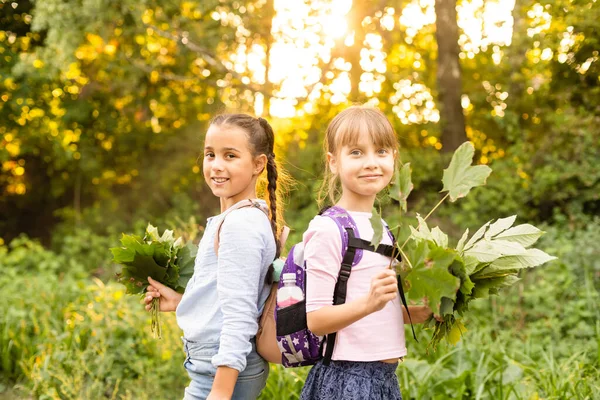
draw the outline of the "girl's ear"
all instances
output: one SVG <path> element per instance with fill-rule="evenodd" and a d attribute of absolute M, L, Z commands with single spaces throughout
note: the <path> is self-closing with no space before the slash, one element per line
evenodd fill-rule
<path fill-rule="evenodd" d="M 333 175 L 336 175 L 338 166 L 337 165 L 337 160 L 335 156 L 330 152 L 328 152 L 327 155 L 327 161 L 330 171 Z"/>
<path fill-rule="evenodd" d="M 253 176 L 260 175 L 264 170 L 267 164 L 268 160 L 266 154 L 262 154 L 254 158 L 254 165 Z"/>

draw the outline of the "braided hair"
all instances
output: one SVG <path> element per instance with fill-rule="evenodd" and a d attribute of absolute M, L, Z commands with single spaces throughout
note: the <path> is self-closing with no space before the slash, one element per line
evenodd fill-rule
<path fill-rule="evenodd" d="M 278 231 L 278 224 L 283 225 L 282 210 L 283 206 L 278 207 L 278 200 L 280 201 L 282 196 L 278 199 L 278 192 L 282 192 L 281 187 L 281 183 L 278 188 L 278 180 L 281 176 L 275 159 L 274 148 L 274 132 L 268 121 L 263 118 L 255 118 L 249 115 L 240 113 L 238 114 L 224 114 L 216 116 L 211 122 L 211 125 L 227 125 L 239 127 L 247 133 L 251 151 L 254 157 L 264 154 L 267 158 L 266 171 L 266 179 L 267 181 L 266 190 L 268 194 L 267 202 L 269 207 L 270 217 L 270 221 L 276 246 L 276 254 L 275 258 L 279 258 L 281 252 Z M 271 265 L 265 279 L 268 284 L 272 283 L 273 266 Z M 283 177 L 287 180 L 287 176 L 284 172 Z"/>

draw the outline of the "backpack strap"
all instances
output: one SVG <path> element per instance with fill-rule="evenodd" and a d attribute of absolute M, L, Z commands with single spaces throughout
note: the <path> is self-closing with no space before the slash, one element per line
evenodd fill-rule
<path fill-rule="evenodd" d="M 346 228 L 350 228 L 352 230 L 354 239 L 358 237 L 358 229 L 355 222 L 347 211 L 338 206 L 330 206 L 332 207 L 327 207 L 320 212 L 319 215 L 329 217 L 335 221 L 339 229 L 342 241 L 341 255 L 343 260 L 349 244 L 349 236 Z M 353 266 L 357 265 L 362 259 L 363 249 L 359 247 L 356 247 L 355 258 L 350 264 Z"/>
<path fill-rule="evenodd" d="M 255 207 L 261 210 L 269 218 L 269 211 L 264 208 L 258 201 L 249 199 L 238 202 L 234 205 L 228 209 L 227 209 L 225 214 L 219 223 L 215 234 L 214 247 L 215 254 L 218 256 L 218 252 L 220 237 L 220 233 L 222 226 L 225 222 L 225 218 L 233 211 L 238 209 L 251 207 Z"/>
<path fill-rule="evenodd" d="M 332 206 L 322 210 L 319 215 L 327 216 L 333 219 L 340 229 L 342 240 L 342 262 L 334 291 L 333 305 L 345 304 L 347 289 L 347 283 L 350 276 L 352 267 L 356 265 L 362 260 L 363 250 L 375 252 L 390 258 L 394 250 L 394 246 L 380 244 L 376 249 L 369 242 L 358 237 L 358 230 L 354 221 L 348 212 L 340 207 Z M 337 331 L 327 335 L 326 341 L 327 346 L 323 361 L 323 365 L 329 365 L 333 352 Z M 418 341 L 415 333 L 401 281 L 402 280 L 398 279 L 398 288 L 401 300 L 407 312 L 414 338 Z M 388 234 L 394 245 L 396 242 L 395 237 L 387 225 L 385 225 Z M 401 262 L 401 255 L 399 253 L 394 257 Z"/>
<path fill-rule="evenodd" d="M 415 333 L 414 326 L 407 303 L 403 287 L 400 276 L 398 274 L 398 289 L 402 303 L 406 310 L 409 320 L 411 327 L 413 337 L 418 343 L 418 340 Z M 391 246 L 393 251 L 393 247 L 397 245 L 395 237 L 387 225 L 386 224 L 386 228 L 392 240 L 393 246 Z M 398 251 L 395 258 L 400 262 L 401 260 L 401 256 L 400 251 Z M 389 257 L 391 257 L 391 253 L 390 255 Z"/>
<path fill-rule="evenodd" d="M 400 252 L 394 252 L 394 245 L 379 244 L 377 248 L 371 245 L 369 241 L 353 237 L 349 239 L 349 246 L 377 253 L 390 258 L 394 257 L 399 262 L 402 260 Z M 414 339 L 418 342 L 405 296 L 402 284 L 400 279 L 398 279 L 398 288 L 401 300 L 406 310 L 409 320 Z M 395 244 L 396 240 L 393 234 L 386 224 L 386 229 L 391 239 L 393 244 Z"/>
<path fill-rule="evenodd" d="M 396 240 L 393 234 L 387 225 L 385 225 L 387 232 L 391 239 L 394 245 L 379 244 L 377 248 L 371 245 L 369 241 L 353 237 L 349 239 L 349 247 L 361 248 L 361 249 L 377 253 L 390 258 L 394 257 L 398 262 L 402 261 L 401 254 L 402 253 L 394 251 Z M 402 279 L 398 279 L 398 288 L 401 300 L 406 310 L 409 320 L 414 339 L 418 342 L 407 303 L 401 280 Z"/>
<path fill-rule="evenodd" d="M 335 221 L 340 231 L 342 242 L 342 262 L 333 295 L 333 305 L 344 304 L 346 300 L 347 288 L 347 283 L 351 273 L 352 267 L 356 265 L 362 259 L 363 249 L 352 245 L 350 243 L 354 244 L 358 235 L 358 231 L 355 222 L 347 211 L 339 207 L 334 206 L 323 210 L 320 215 L 329 217 Z M 323 365 L 329 365 L 335 344 L 337 332 L 333 332 L 326 336 L 326 340 L 327 346 L 323 361 Z"/>
<path fill-rule="evenodd" d="M 214 247 L 215 254 L 218 256 L 218 249 L 220 241 L 220 232 L 223 224 L 227 215 L 231 212 L 238 209 L 251 207 L 255 207 L 261 210 L 268 218 L 270 214 L 268 210 L 263 207 L 258 201 L 250 199 L 246 199 L 248 200 L 240 201 L 225 211 L 227 212 L 220 221 L 215 234 Z M 283 252 L 284 247 L 290 232 L 290 228 L 287 226 L 283 226 L 279 237 L 280 247 L 280 253 Z"/>
<path fill-rule="evenodd" d="M 354 238 L 349 239 L 349 246 L 377 253 L 384 256 L 391 258 L 393 254 L 396 260 L 401 261 L 401 256 L 399 252 L 395 254 L 393 245 L 379 244 L 377 248 L 371 245 L 370 242 L 363 239 L 352 237 Z"/>

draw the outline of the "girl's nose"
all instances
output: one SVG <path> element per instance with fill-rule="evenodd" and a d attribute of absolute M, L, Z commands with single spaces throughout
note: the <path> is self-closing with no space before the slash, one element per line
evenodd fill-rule
<path fill-rule="evenodd" d="M 215 171 L 222 171 L 223 169 L 223 160 L 219 157 L 215 157 L 211 164 L 211 169 Z"/>
<path fill-rule="evenodd" d="M 366 157 L 365 162 L 365 167 L 368 168 L 373 168 L 377 167 L 377 160 L 376 155 L 372 154 L 368 154 Z"/>

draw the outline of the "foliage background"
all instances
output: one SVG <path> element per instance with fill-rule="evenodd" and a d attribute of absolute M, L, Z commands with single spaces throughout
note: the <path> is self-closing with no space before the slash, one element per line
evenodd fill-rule
<path fill-rule="evenodd" d="M 120 232 L 142 232 L 148 221 L 162 228 L 174 228 L 191 240 L 200 240 L 204 220 L 217 211 L 217 203 L 203 183 L 198 158 L 209 117 L 228 108 L 263 114 L 276 128 L 278 158 L 297 181 L 285 211 L 296 242 L 316 211 L 315 193 L 322 170 L 322 137 L 328 121 L 351 102 L 368 102 L 381 108 L 394 124 L 401 144 L 401 160 L 411 162 L 415 189 L 409 199 L 409 215 L 399 222 L 395 204 L 381 204 L 389 223 L 411 221 L 416 212 L 426 213 L 439 199 L 441 173 L 448 161 L 448 132 L 440 119 L 446 82 L 438 80 L 439 66 L 434 1 L 216 1 L 0 0 L 0 261 L 3 301 L 0 305 L 0 398 L 84 399 L 105 398 L 169 398 L 180 395 L 187 382 L 175 319 L 167 317 L 163 342 L 150 340 L 148 314 L 112 280 L 117 268 L 110 263 L 109 247 L 116 245 Z M 598 1 L 557 0 L 504 2 L 464 0 L 455 3 L 458 13 L 461 101 L 465 121 L 462 135 L 475 144 L 477 161 L 494 169 L 488 184 L 455 203 L 444 205 L 434 216 L 435 222 L 455 238 L 493 218 L 519 214 L 519 223 L 530 222 L 547 230 L 538 247 L 560 259 L 536 271 L 527 271 L 518 286 L 476 306 L 469 318 L 468 331 L 459 345 L 427 353 L 423 343 L 408 342 L 410 357 L 397 369 L 404 398 L 527 399 L 600 398 L 600 324 L 599 320 L 600 250 L 600 132 L 600 34 L 596 28 L 600 10 Z M 307 370 L 284 371 L 273 366 L 263 398 L 297 398 Z M 511 27 L 507 40 L 495 37 L 493 27 Z M 326 27 L 343 28 L 331 16 L 340 15 L 346 24 L 340 36 Z M 505 9 L 506 21 L 487 21 Z M 297 58 L 309 60 L 297 70 Z"/>

